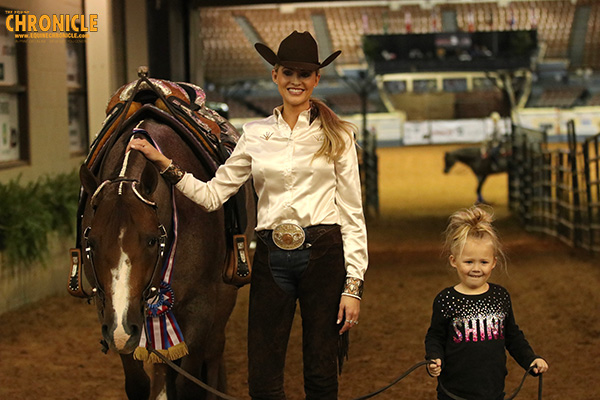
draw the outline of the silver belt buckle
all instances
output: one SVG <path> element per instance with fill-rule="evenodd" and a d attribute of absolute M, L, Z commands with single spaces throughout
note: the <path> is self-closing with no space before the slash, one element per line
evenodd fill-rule
<path fill-rule="evenodd" d="M 303 229 L 299 225 L 292 223 L 282 223 L 274 228 L 272 236 L 273 240 L 276 246 L 284 250 L 294 250 L 300 247 L 304 243 L 305 239 L 305 233 Z"/>

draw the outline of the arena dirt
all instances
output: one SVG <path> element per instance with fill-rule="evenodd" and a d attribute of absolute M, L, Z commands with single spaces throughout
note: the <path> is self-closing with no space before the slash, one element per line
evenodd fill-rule
<path fill-rule="evenodd" d="M 441 235 L 448 215 L 456 209 L 468 206 L 474 201 L 475 178 L 465 167 L 457 165 L 448 176 L 443 174 L 443 152 L 458 146 L 379 149 L 381 215 L 368 222 L 370 263 L 366 278 L 360 323 L 351 336 L 350 356 L 340 380 L 340 399 L 351 399 L 370 392 L 389 383 L 402 372 L 423 358 L 423 340 L 429 322 L 432 300 L 439 290 L 455 283 L 456 277 L 440 256 Z M 536 352 L 548 360 L 551 367 L 544 380 L 544 400 L 594 400 L 600 398 L 597 361 L 600 357 L 600 319 L 598 314 L 600 275 L 599 259 L 579 251 L 573 251 L 555 239 L 526 233 L 507 209 L 506 174 L 492 177 L 484 188 L 484 197 L 494 205 L 498 219 L 497 226 L 503 239 L 509 258 L 508 274 L 496 273 L 492 280 L 507 287 L 512 296 L 517 321 Z M 50 399 L 54 400 L 125 399 L 120 359 L 114 354 L 100 353 L 100 330 L 93 306 L 65 294 L 4 314 L 0 326 L 0 399 Z M 242 288 L 228 327 L 226 357 L 230 394 L 247 400 L 246 335 L 248 288 Z M 421 369 L 376 398 L 381 399 L 435 399 L 435 381 Z M 300 318 L 296 318 L 290 343 L 286 374 L 286 387 L 289 400 L 302 399 Z M 516 387 L 523 372 L 510 358 L 507 391 Z M 529 378 L 517 399 L 537 399 L 537 380 Z M 65 261 L 65 280 L 68 268 Z"/>

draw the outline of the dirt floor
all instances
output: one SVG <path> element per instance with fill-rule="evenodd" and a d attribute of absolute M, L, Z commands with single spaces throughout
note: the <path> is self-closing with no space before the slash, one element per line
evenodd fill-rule
<path fill-rule="evenodd" d="M 387 384 L 424 356 L 424 336 L 428 326 L 433 298 L 443 288 L 454 284 L 458 279 L 440 257 L 441 234 L 449 214 L 459 208 L 469 206 L 474 200 L 475 177 L 464 167 L 457 165 L 449 175 L 443 175 L 443 152 L 456 146 L 407 148 L 380 149 L 380 215 L 368 222 L 370 265 L 366 277 L 360 324 L 352 333 L 350 355 L 340 379 L 340 399 L 351 399 L 373 391 Z M 600 302 L 600 266 L 597 258 L 583 252 L 573 251 L 555 239 L 526 233 L 508 212 L 506 175 L 499 175 L 489 180 L 484 188 L 484 197 L 496 207 L 497 227 L 504 241 L 509 258 L 508 274 L 496 274 L 491 280 L 505 286 L 512 296 L 516 318 L 536 352 L 548 360 L 550 368 L 544 379 L 544 399 L 595 400 L 600 398 L 597 361 L 600 357 L 600 320 L 598 310 Z M 97 323 L 94 308 L 65 294 L 3 315 L 0 327 L 0 399 L 124 399 L 123 380 L 119 358 L 114 354 L 103 355 L 100 351 L 100 327 Z M 243 288 L 228 327 L 226 357 L 230 394 L 247 400 L 245 341 L 246 333 L 248 288 Z M 435 399 L 435 381 L 421 369 L 376 398 L 383 399 Z M 290 342 L 286 376 L 286 386 L 290 400 L 302 399 L 299 319 L 297 317 Z M 508 393 L 515 389 L 524 372 L 510 359 L 506 385 Z M 537 380 L 529 378 L 517 399 L 537 399 Z"/>

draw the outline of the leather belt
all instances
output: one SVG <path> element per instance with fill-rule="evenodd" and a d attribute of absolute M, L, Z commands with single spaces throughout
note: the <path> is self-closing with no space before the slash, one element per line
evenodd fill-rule
<path fill-rule="evenodd" d="M 276 246 L 276 248 L 284 250 L 302 250 L 310 248 L 315 241 L 323 234 L 334 228 L 338 227 L 338 225 L 316 225 L 303 228 L 297 224 L 293 223 L 283 223 L 278 225 L 272 230 L 263 230 L 256 232 L 266 244 Z"/>

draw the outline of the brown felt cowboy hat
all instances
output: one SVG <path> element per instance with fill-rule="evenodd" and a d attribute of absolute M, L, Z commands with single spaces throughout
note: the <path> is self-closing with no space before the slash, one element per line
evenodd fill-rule
<path fill-rule="evenodd" d="M 319 63 L 318 58 L 318 47 L 316 42 L 310 33 L 306 31 L 301 33 L 296 30 L 282 41 L 276 55 L 267 45 L 260 43 L 256 43 L 255 47 L 259 54 L 268 62 L 272 65 L 281 65 L 288 68 L 301 69 L 312 71 L 322 68 L 330 64 L 342 52 L 338 50 L 325 59 L 323 62 Z"/>

